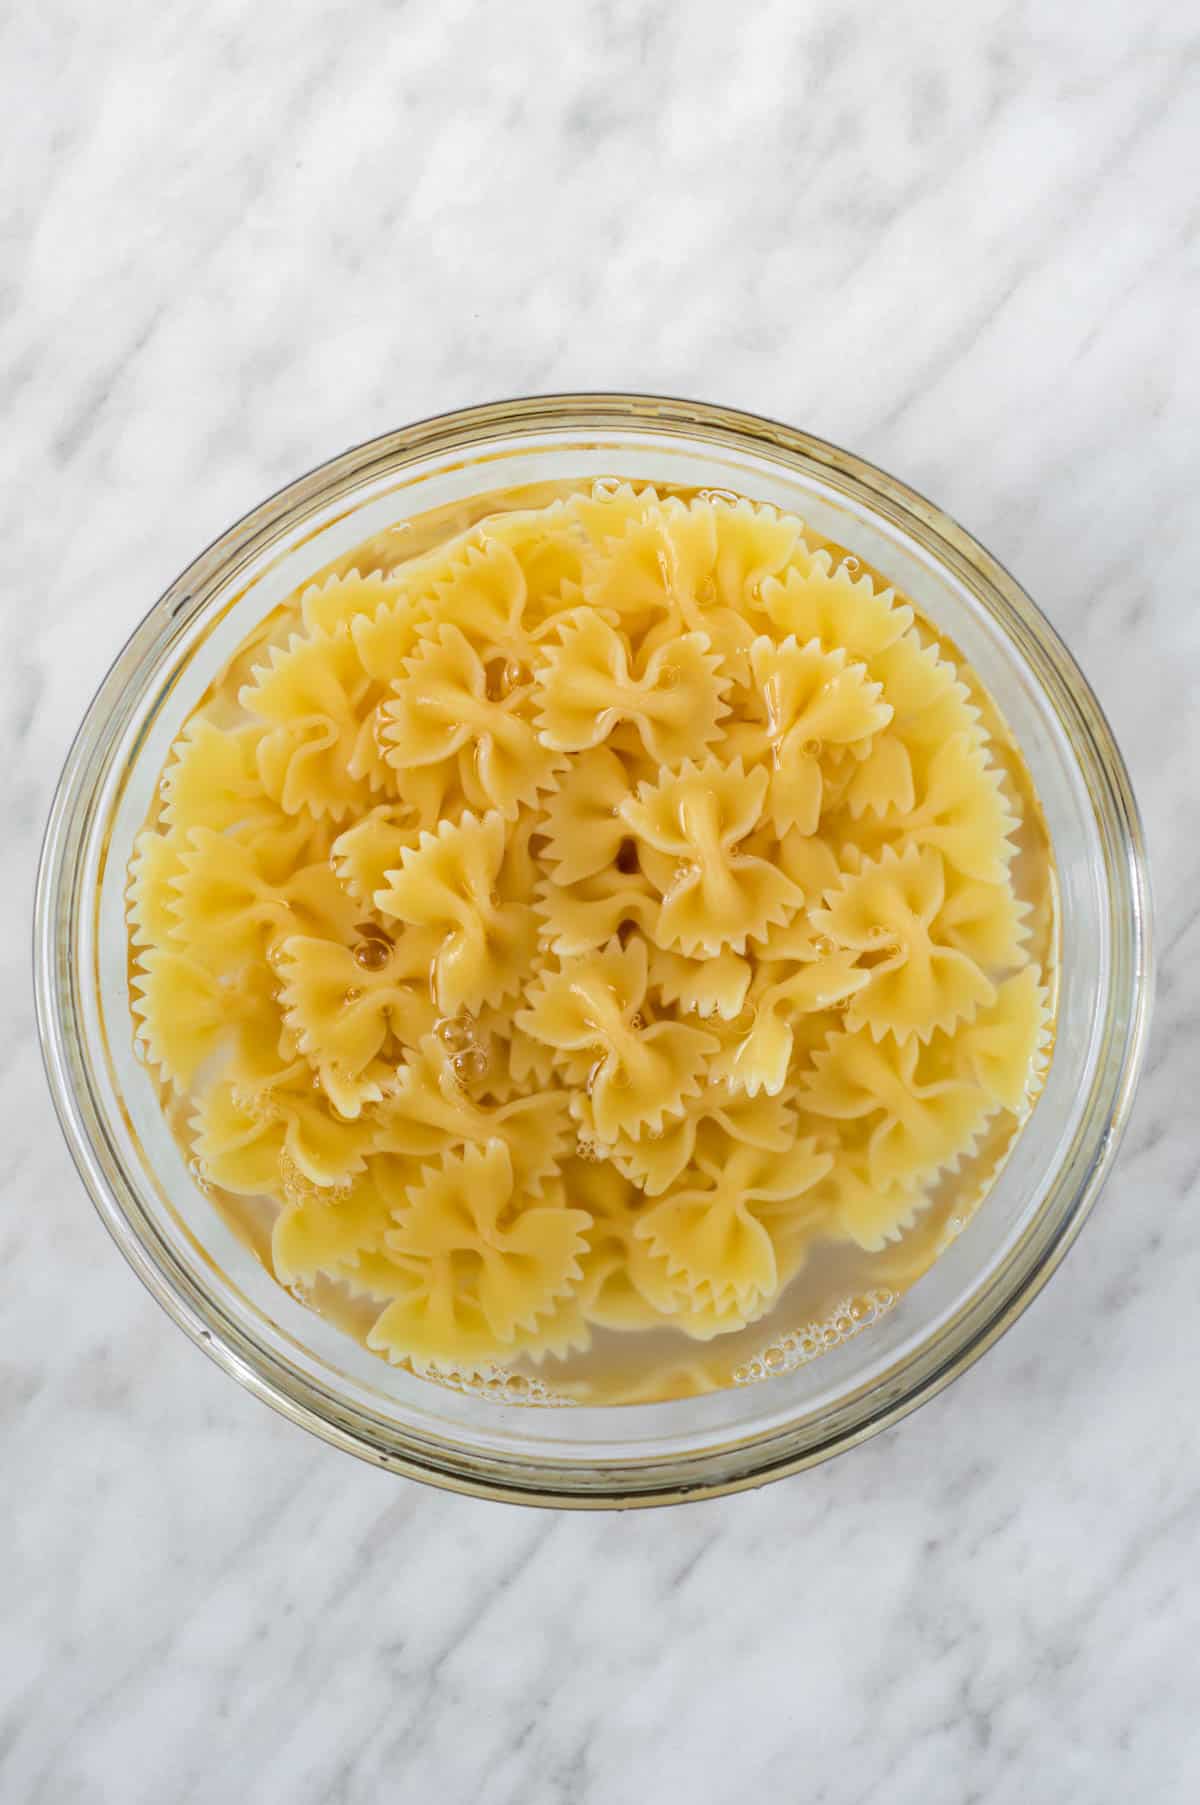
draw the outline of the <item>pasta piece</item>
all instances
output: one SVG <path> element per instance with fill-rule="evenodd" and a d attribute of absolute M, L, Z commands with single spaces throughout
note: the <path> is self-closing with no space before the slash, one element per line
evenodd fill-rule
<path fill-rule="evenodd" d="M 587 489 L 571 495 L 564 501 L 564 517 L 570 527 L 582 533 L 585 543 L 602 549 L 610 541 L 623 535 L 630 525 L 654 513 L 661 506 L 659 495 L 653 486 L 622 482 L 600 478 Z"/>
<path fill-rule="evenodd" d="M 405 1191 L 389 1170 L 390 1162 L 372 1158 L 363 1172 L 344 1188 L 315 1191 L 286 1205 L 277 1217 L 272 1230 L 272 1260 L 276 1276 L 285 1286 L 306 1286 L 331 1273 L 346 1275 L 356 1272 L 364 1256 L 384 1256 L 386 1236 L 395 1225 L 395 1212 L 405 1204 Z M 410 1182 L 418 1182 L 420 1173 L 409 1171 Z"/>
<path fill-rule="evenodd" d="M 981 883 L 1006 883 L 1014 848 L 1008 837 L 1017 825 L 1005 802 L 1000 775 L 973 736 L 963 733 L 946 740 L 933 755 L 916 808 L 898 820 L 907 843 L 936 848 L 958 872 Z"/>
<path fill-rule="evenodd" d="M 603 947 L 629 925 L 649 935 L 655 931 L 662 907 L 658 893 L 642 873 L 626 874 L 614 867 L 562 888 L 548 879 L 536 887 L 536 904 L 550 949 L 561 957 L 576 956 Z"/>
<path fill-rule="evenodd" d="M 481 661 L 522 667 L 530 652 L 530 631 L 523 620 L 529 594 L 525 573 L 512 545 L 506 542 L 501 522 L 492 522 L 478 532 L 478 542 L 467 542 L 434 588 L 431 601 L 432 633 L 436 638 L 446 626 L 465 637 Z"/>
<path fill-rule="evenodd" d="M 910 750 L 922 757 L 958 733 L 976 741 L 979 716 L 953 664 L 943 658 L 937 645 L 925 645 L 915 629 L 904 634 L 871 660 L 872 673 L 883 685 L 893 708 L 896 734 Z"/>
<path fill-rule="evenodd" d="M 898 603 L 892 590 L 878 591 L 869 575 L 854 576 L 841 564 L 835 568 L 829 551 L 821 550 L 801 558 L 780 577 L 768 577 L 761 586 L 761 607 L 783 636 L 794 636 L 801 645 L 815 638 L 828 650 L 842 650 L 850 658 L 869 662 L 874 676 L 880 676 L 873 661 L 901 638 L 912 626 L 913 614 L 908 604 Z M 884 681 L 884 688 L 891 703 L 890 686 Z"/>
<path fill-rule="evenodd" d="M 773 922 L 781 922 L 804 901 L 801 890 L 778 869 L 738 847 L 759 820 L 769 779 L 765 770 L 744 771 L 740 762 L 724 767 L 712 757 L 700 766 L 690 761 L 655 785 L 641 785 L 636 797 L 622 804 L 622 816 L 640 841 L 680 862 L 677 877 L 665 896 L 654 937 L 660 945 L 687 953 L 716 953 L 726 946 L 741 954 L 750 935 L 759 936 Z"/>
<path fill-rule="evenodd" d="M 847 876 L 825 909 L 813 915 L 814 924 L 840 946 L 875 960 L 845 1016 L 851 1030 L 866 1025 L 877 1040 L 889 1032 L 901 1041 L 913 1034 L 926 1041 L 936 1028 L 949 1028 L 995 998 L 995 988 L 977 963 L 950 945 L 937 944 L 932 936 L 945 898 L 943 863 L 938 851 L 913 845 L 899 858 L 889 849 L 878 862 L 866 864 L 858 875 Z"/>
<path fill-rule="evenodd" d="M 794 1054 L 796 1018 L 841 1009 L 869 985 L 872 974 L 855 966 L 856 955 L 811 939 L 802 947 L 798 945 L 795 959 L 762 965 L 750 990 L 750 1018 L 743 1030 L 738 1022 L 710 1066 L 710 1077 L 754 1098 L 761 1091 L 776 1097 L 785 1087 Z"/>
<path fill-rule="evenodd" d="M 591 1325 L 581 1305 L 580 1286 L 576 1287 L 558 1300 L 548 1314 L 539 1320 L 535 1329 L 524 1333 L 521 1342 L 521 1355 L 536 1366 L 542 1366 L 549 1360 L 561 1361 L 570 1355 L 586 1351 L 592 1342 Z M 525 1376 L 509 1374 L 507 1380 L 508 1394 L 507 1401 L 514 1401 L 511 1390 L 515 1376 L 519 1382 Z"/>
<path fill-rule="evenodd" d="M 581 1260 L 583 1272 L 579 1298 L 588 1318 L 601 1328 L 633 1330 L 657 1327 L 674 1312 L 678 1293 L 665 1264 L 635 1232 L 642 1207 L 641 1193 L 613 1167 L 573 1160 L 563 1169 L 566 1189 L 590 1215 L 593 1224 L 588 1232 L 588 1248 Z"/>
<path fill-rule="evenodd" d="M 757 831 L 747 843 L 747 850 L 775 862 L 801 891 L 809 906 L 816 906 L 823 894 L 840 882 L 841 872 L 834 849 L 822 838 L 805 836 L 794 830 L 777 837 L 768 827 Z M 790 931 L 790 922 L 769 926 L 763 935 L 754 937 L 762 944 L 754 949 L 759 957 L 771 957 L 770 946 L 781 933 L 785 940 Z M 806 931 L 801 921 L 799 926 L 802 933 Z"/>
<path fill-rule="evenodd" d="M 426 931 L 407 930 L 395 942 L 373 935 L 352 947 L 327 939 L 294 935 L 282 943 L 279 970 L 284 1021 L 317 1074 L 324 1091 L 341 1116 L 358 1117 L 364 1103 L 378 1101 L 391 1074 L 392 1064 L 380 1058 L 390 1036 L 414 1046 L 433 1028 L 436 1013 L 429 995 L 428 974 L 437 943 Z"/>
<path fill-rule="evenodd" d="M 307 586 L 301 597 L 301 615 L 306 629 L 332 633 L 362 617 L 373 621 L 384 608 L 393 608 L 407 598 L 406 586 L 401 576 L 386 576 L 376 569 L 363 576 L 355 567 L 344 574 L 330 577 L 324 583 Z"/>
<path fill-rule="evenodd" d="M 715 1289 L 709 1285 L 684 1286 L 682 1284 L 670 1319 L 673 1326 L 693 1340 L 707 1342 L 722 1336 L 736 1333 L 762 1318 L 768 1307 L 768 1300 L 764 1294 L 753 1292 L 740 1293 L 732 1288 Z"/>
<path fill-rule="evenodd" d="M 768 805 L 778 833 L 815 834 L 823 805 L 822 754 L 826 746 L 841 747 L 869 740 L 891 720 L 891 709 L 861 663 L 847 663 L 844 651 L 823 652 L 817 638 L 801 646 L 792 635 L 778 645 L 766 636 L 756 639 L 750 650 L 751 672 L 765 716 L 764 735 L 772 761 Z"/>
<path fill-rule="evenodd" d="M 692 508 L 671 500 L 638 511 L 617 534 L 610 535 L 593 569 L 585 576 L 584 591 L 590 609 L 612 615 L 638 634 L 665 623 L 675 626 L 682 617 L 692 631 L 703 630 L 701 619 L 701 591 L 709 602 L 717 601 L 712 576 L 717 552 L 716 529 L 712 509 L 702 505 Z"/>
<path fill-rule="evenodd" d="M 334 1117 L 321 1095 L 313 1090 L 309 1067 L 300 1060 L 274 1084 L 248 1093 L 225 1078 L 212 1085 L 201 1101 L 191 1121 L 194 1151 L 208 1181 L 236 1194 L 252 1196 L 282 1191 L 286 1197 L 307 1196 L 310 1187 L 343 1186 L 363 1168 L 372 1143 L 372 1126 L 363 1120 L 347 1122 Z"/>
<path fill-rule="evenodd" d="M 1029 934 L 1030 905 L 1019 900 L 1008 880 L 1002 883 L 984 883 L 960 876 L 952 867 L 946 871 L 944 900 L 933 925 L 936 938 L 980 964 L 994 969 L 1018 966 L 1028 957 L 1024 946 Z"/>
<path fill-rule="evenodd" d="M 726 1138 L 725 1143 L 742 1143 L 769 1152 L 785 1152 L 795 1139 L 795 1118 L 788 1101 L 763 1095 L 753 1097 L 712 1081 L 693 1097 L 685 1100 L 680 1118 L 669 1120 L 659 1135 L 619 1136 L 611 1151 L 612 1164 L 640 1186 L 647 1196 L 658 1196 L 679 1179 L 701 1149 L 712 1142 L 714 1129 Z"/>
<path fill-rule="evenodd" d="M 294 1055 L 276 1002 L 272 975 L 267 965 L 244 968 L 235 979 L 221 979 L 211 969 L 173 947 L 149 949 L 142 957 L 142 968 L 131 982 L 131 1005 L 135 1020 L 135 1043 L 147 1065 L 182 1094 L 219 1051 L 227 1053 L 227 1073 L 240 1085 L 271 1079 Z"/>
<path fill-rule="evenodd" d="M 226 1002 L 229 1036 L 223 1074 L 242 1093 L 250 1096 L 279 1082 L 283 1074 L 295 1068 L 300 1052 L 281 1014 L 277 976 L 270 961 L 266 958 L 243 967 L 234 982 L 227 987 Z"/>
<path fill-rule="evenodd" d="M 922 1192 L 910 1184 L 880 1184 L 872 1178 L 868 1150 L 843 1144 L 830 1169 L 809 1194 L 819 1208 L 828 1207 L 832 1232 L 871 1253 L 899 1240 L 913 1224 L 926 1201 Z"/>
<path fill-rule="evenodd" d="M 866 813 L 882 816 L 893 813 L 908 814 L 915 808 L 915 789 L 911 755 L 899 733 L 883 732 L 876 736 L 866 757 L 851 774 L 845 795 L 846 804 L 852 816 L 859 818 Z"/>
<path fill-rule="evenodd" d="M 629 721 L 636 729 L 649 757 L 662 764 L 672 764 L 716 738 L 728 709 L 723 697 L 729 681 L 718 673 L 718 660 L 705 633 L 692 632 L 654 649 L 642 665 L 631 669 L 628 647 L 622 635 L 597 613 L 585 612 L 564 622 L 559 645 L 548 645 L 538 687 L 537 719 L 541 744 L 560 752 L 580 752 L 600 745 L 620 722 Z"/>
<path fill-rule="evenodd" d="M 238 826 L 258 827 L 278 823 L 278 811 L 266 795 L 258 770 L 257 753 L 262 734 L 259 728 L 222 729 L 200 715 L 191 721 L 175 746 L 162 779 L 162 820 L 169 826 L 179 825 L 185 829 L 202 826 L 221 831 Z"/>
<path fill-rule="evenodd" d="M 268 666 L 259 668 L 239 697 L 244 708 L 269 726 L 258 745 L 258 768 L 268 794 L 293 816 L 303 809 L 338 820 L 370 805 L 370 785 L 350 774 L 362 724 L 360 706 L 370 685 L 349 630 L 344 626 L 331 633 L 316 631 L 305 637 L 294 635 L 285 649 L 273 648 Z"/>
<path fill-rule="evenodd" d="M 978 1083 L 1006 1109 L 1023 1118 L 1044 1075 L 1050 1037 L 1047 998 L 1036 967 L 1027 966 L 1000 986 L 991 1005 L 981 1010 L 959 1039 L 968 1064 Z"/>
<path fill-rule="evenodd" d="M 387 888 L 376 892 L 376 905 L 382 913 L 413 925 L 438 929 L 445 935 L 433 964 L 432 979 L 439 1008 L 444 1015 L 495 1004 L 518 987 L 536 948 L 536 918 L 527 903 L 504 896 L 506 832 L 503 816 L 493 811 L 480 819 L 466 814 L 458 825 L 444 823 L 434 835 L 424 831 L 417 847 L 404 852 L 399 866 L 387 873 Z"/>
<path fill-rule="evenodd" d="M 390 1303 L 371 1329 L 370 1344 L 389 1356 L 462 1365 L 464 1356 L 501 1356 L 523 1335 L 530 1335 L 583 1275 L 579 1264 L 591 1219 L 585 1211 L 561 1205 L 519 1207 L 507 1145 L 498 1140 L 447 1157 L 414 1188 L 385 1244 L 395 1262 L 412 1275 L 412 1290 Z"/>
<path fill-rule="evenodd" d="M 417 810 L 402 802 L 378 805 L 336 837 L 331 848 L 331 857 L 338 880 L 365 912 L 373 909 L 375 892 L 386 886 L 387 872 L 400 864 L 403 853 L 416 847 L 421 836 Z"/>
<path fill-rule="evenodd" d="M 369 692 L 374 698 L 401 675 L 405 663 L 417 646 L 419 634 L 428 617 L 426 609 L 415 594 L 414 574 L 409 571 L 405 575 L 403 589 L 394 601 L 384 603 L 371 614 L 359 614 L 350 620 L 348 627 L 355 654 L 362 671 L 373 687 Z"/>
<path fill-rule="evenodd" d="M 627 830 L 619 814 L 621 804 L 632 792 L 625 764 L 606 746 L 599 746 L 577 757 L 546 803 L 542 826 L 547 842 L 544 858 L 553 866 L 553 882 L 562 887 L 596 875 L 617 859 Z"/>
<path fill-rule="evenodd" d="M 640 1219 L 636 1232 L 690 1284 L 730 1288 L 740 1301 L 771 1297 L 778 1285 L 774 1245 L 756 1210 L 761 1205 L 798 1199 L 830 1169 L 832 1156 L 818 1152 L 812 1143 L 801 1141 L 782 1154 L 745 1146 L 731 1146 L 723 1159 L 701 1156 L 694 1167 L 699 1180 L 669 1192 Z"/>
<path fill-rule="evenodd" d="M 278 843 L 260 838 L 248 844 L 201 827 L 189 831 L 187 850 L 181 854 L 182 871 L 173 882 L 173 910 L 182 942 L 201 960 L 230 970 L 255 958 L 292 933 L 308 931 L 327 934 L 332 938 L 349 938 L 356 907 L 340 888 L 326 860 L 300 868 L 282 881 L 277 875 L 281 850 Z"/>
<path fill-rule="evenodd" d="M 865 1028 L 835 1036 L 825 1051 L 815 1054 L 813 1070 L 802 1079 L 804 1105 L 813 1113 L 847 1121 L 879 1115 L 867 1145 L 871 1181 L 880 1186 L 912 1184 L 922 1173 L 930 1176 L 957 1160 L 972 1145 L 994 1105 L 979 1086 L 955 1080 L 919 1081 L 917 1066 L 919 1043 L 915 1037 L 901 1045 L 896 1055 L 885 1053 Z"/>
<path fill-rule="evenodd" d="M 718 501 L 711 507 L 716 536 L 715 581 L 717 594 L 723 604 L 735 612 L 758 608 L 763 584 L 785 568 L 799 549 L 803 550 L 803 525 L 796 517 L 779 514 L 775 509 L 738 498 L 732 502 Z"/>
<path fill-rule="evenodd" d="M 132 1009 L 138 1021 L 137 1042 L 147 1062 L 181 1094 L 225 1038 L 228 1027 L 226 989 L 205 965 L 172 948 L 152 948 L 143 955 L 141 972 L 132 980 Z"/>
<path fill-rule="evenodd" d="M 147 829 L 137 836 L 129 868 L 126 892 L 126 911 L 130 929 L 130 944 L 135 949 L 163 946 L 179 939 L 179 924 L 174 908 L 174 883 L 183 871 L 183 854 L 188 843 L 182 830 L 163 834 Z"/>
<path fill-rule="evenodd" d="M 527 1007 L 516 1014 L 517 1025 L 545 1044 L 567 1053 L 591 1052 L 597 1059 L 588 1086 L 598 1131 L 605 1140 L 644 1124 L 650 1131 L 661 1127 L 664 1116 L 678 1111 L 684 1098 L 697 1089 L 706 1058 L 718 1045 L 710 1033 L 679 1023 L 662 1021 L 645 1024 L 642 1014 L 647 985 L 646 943 L 635 939 L 624 949 L 616 941 L 594 953 L 563 962 L 557 972 L 544 972 L 527 994 Z"/>
<path fill-rule="evenodd" d="M 401 772 L 443 763 L 469 746 L 473 751 L 479 785 L 489 805 L 514 818 L 521 804 L 533 802 L 539 792 L 551 787 L 564 762 L 540 742 L 532 724 L 519 712 L 529 686 L 510 687 L 502 671 L 498 695 L 492 696 L 483 659 L 458 627 L 444 623 L 406 664 L 403 676 L 393 683 L 393 698 L 382 705 L 380 734 L 389 763 Z"/>
<path fill-rule="evenodd" d="M 579 531 L 567 502 L 558 501 L 545 508 L 517 510 L 491 517 L 482 527 L 485 550 L 498 542 L 517 559 L 525 585 L 526 594 L 523 624 L 534 639 L 554 616 L 577 603 L 583 568 L 583 548 Z"/>
<path fill-rule="evenodd" d="M 690 505 L 671 499 L 629 523 L 624 533 L 610 544 L 590 582 L 583 584 L 587 601 L 596 609 L 611 612 L 644 637 L 644 651 L 652 651 L 689 632 L 703 632 L 720 658 L 723 673 L 738 684 L 747 681 L 747 649 L 755 634 L 743 611 L 765 576 L 784 565 L 801 531 L 800 522 L 779 518 L 773 510 L 739 502 L 733 507 L 698 500 Z"/>
<path fill-rule="evenodd" d="M 464 1053 L 471 1059 L 473 1045 L 451 1050 L 435 1035 L 429 1035 L 406 1058 L 375 1115 L 374 1144 L 376 1150 L 420 1159 L 438 1155 L 444 1151 L 482 1145 L 495 1137 L 504 1140 L 521 1193 L 538 1196 L 565 1156 L 570 1129 L 565 1093 L 548 1088 L 521 1095 L 497 1107 L 483 1107 L 466 1093 L 460 1075 Z"/>
<path fill-rule="evenodd" d="M 532 1038 L 505 1014 L 495 1011 L 484 1011 L 484 1022 L 503 1044 L 504 1071 L 503 1075 L 512 1094 L 519 1094 L 530 1088 L 545 1090 L 553 1086 L 555 1074 L 555 1059 L 553 1051 Z"/>
<path fill-rule="evenodd" d="M 742 1011 L 753 970 L 749 960 L 727 950 L 703 959 L 690 959 L 654 946 L 649 955 L 649 980 L 664 1004 L 677 1006 L 685 1013 L 694 1013 L 705 1018 L 715 1015 L 731 1021 Z"/>

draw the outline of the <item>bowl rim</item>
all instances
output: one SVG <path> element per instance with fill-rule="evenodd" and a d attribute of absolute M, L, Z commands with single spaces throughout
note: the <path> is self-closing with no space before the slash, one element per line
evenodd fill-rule
<path fill-rule="evenodd" d="M 283 486 L 224 531 L 181 572 L 137 625 L 101 681 L 67 752 L 47 821 L 36 882 L 33 941 L 35 1006 L 43 1063 L 58 1120 L 77 1170 L 102 1220 L 128 1263 L 165 1311 L 211 1359 L 257 1397 L 322 1439 L 374 1464 L 449 1490 L 515 1503 L 572 1508 L 644 1507 L 733 1493 L 815 1465 L 904 1418 L 972 1365 L 1033 1301 L 1072 1246 L 1105 1180 L 1125 1130 L 1146 1046 L 1153 991 L 1152 912 L 1144 835 L 1130 779 L 1104 711 L 1062 639 L 1006 568 L 952 517 L 890 474 L 834 444 L 756 413 L 673 397 L 608 391 L 519 397 L 434 415 L 354 446 Z M 893 518 L 912 520 L 989 589 L 1010 631 L 1036 659 L 1039 680 L 1056 679 L 1052 703 L 1072 716 L 1074 751 L 1088 754 L 1089 790 L 1100 826 L 1107 829 L 1125 906 L 1113 925 L 1121 940 L 1111 990 L 1122 980 L 1128 993 L 1128 1015 L 1097 1074 L 1107 1116 L 1073 1196 L 1032 1259 L 967 1333 L 952 1337 L 960 1312 L 904 1361 L 902 1378 L 868 1409 L 855 1411 L 857 1394 L 839 1406 L 826 1433 L 789 1447 L 787 1427 L 727 1443 L 688 1459 L 607 1469 L 608 1481 L 561 1465 L 544 1478 L 526 1457 L 482 1456 L 420 1437 L 370 1431 L 369 1416 L 283 1364 L 191 1283 L 181 1283 L 131 1221 L 114 1192 L 104 1153 L 121 1165 L 114 1148 L 100 1148 L 82 1118 L 72 1055 L 78 1022 L 70 963 L 61 957 L 59 918 L 72 855 L 90 822 L 87 772 L 114 704 L 166 617 L 182 629 L 205 604 L 204 588 L 219 572 L 267 547 L 297 510 L 330 501 L 420 457 L 548 431 L 640 429 L 703 437 L 716 446 L 752 451 L 796 470 L 824 470 L 864 486 Z M 1034 1219 L 1039 1224 L 1049 1211 L 1051 1191 Z"/>

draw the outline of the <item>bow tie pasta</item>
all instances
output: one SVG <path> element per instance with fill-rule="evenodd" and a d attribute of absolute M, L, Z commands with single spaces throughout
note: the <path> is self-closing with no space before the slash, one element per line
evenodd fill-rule
<path fill-rule="evenodd" d="M 278 1282 L 407 1371 L 465 1385 L 516 1370 L 535 1400 L 638 1401 L 708 1390 L 760 1371 L 764 1321 L 821 1298 L 825 1272 L 855 1275 L 832 1320 L 861 1325 L 922 1268 L 981 1197 L 1038 1096 L 1052 1052 L 1054 888 L 1040 814 L 1019 755 L 980 685 L 907 600 L 778 510 L 735 498 L 599 482 L 532 509 L 496 496 L 471 528 L 381 569 L 345 558 L 254 629 L 177 738 L 129 865 L 127 892 L 133 1035 L 198 1178 L 233 1220 L 254 1208 Z"/>

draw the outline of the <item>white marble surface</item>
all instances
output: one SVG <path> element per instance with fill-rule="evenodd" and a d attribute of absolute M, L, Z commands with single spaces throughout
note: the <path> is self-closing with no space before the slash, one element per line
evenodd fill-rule
<path fill-rule="evenodd" d="M 1200 1796 L 1196 1650 L 1200 1629 L 1200 1309 L 1198 712 L 1197 279 L 1200 41 L 1186 0 L 1097 0 L 1085 7 L 979 0 L 867 7 L 839 0 L 315 4 L 312 0 L 131 0 L 122 7 L 48 1 L 0 10 L 3 164 L 0 326 L 3 808 L 0 1297 L 4 1447 L 0 1476 L 0 1798 L 15 1805 L 336 1805 L 381 1800 L 591 1805 L 757 1800 L 1186 1805 Z M 245 507 L 305 467 L 390 425 L 479 398 L 578 387 L 644 387 L 756 407 L 853 446 L 940 500 L 1013 567 L 1067 636 L 1111 713 L 1147 813 L 1160 916 L 1162 976 L 1151 1068 L 1119 1167 L 1080 1245 L 1044 1296 L 982 1364 L 908 1423 L 826 1468 L 755 1494 L 663 1514 L 558 1517 L 442 1496 L 361 1467 L 274 1418 L 192 1349 L 126 1272 L 80 1189 L 53 1122 L 35 1051 L 27 970 L 29 896 L 37 841 L 62 753 L 103 665 L 176 569 Z"/>

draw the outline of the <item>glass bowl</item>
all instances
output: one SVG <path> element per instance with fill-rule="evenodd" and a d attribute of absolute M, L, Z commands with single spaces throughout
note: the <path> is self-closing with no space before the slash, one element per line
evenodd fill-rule
<path fill-rule="evenodd" d="M 54 1102 L 78 1169 L 116 1243 L 146 1286 L 189 1335 L 254 1394 L 333 1444 L 408 1476 L 492 1498 L 576 1507 L 663 1503 L 748 1488 L 820 1461 L 902 1417 L 976 1359 L 1039 1291 L 1078 1233 L 1110 1164 L 1127 1118 L 1145 1038 L 1150 995 L 1150 919 L 1142 834 L 1126 771 L 1097 701 L 1053 629 L 1005 570 L 951 519 L 895 480 L 834 446 L 765 419 L 707 405 L 633 395 L 543 397 L 481 406 L 405 428 L 338 457 L 256 508 L 199 557 L 150 610 L 101 684 L 68 757 L 47 827 L 36 904 L 36 989 L 41 1039 Z M 818 532 L 867 558 L 955 643 L 1006 715 L 1039 791 L 1058 867 L 1061 943 L 1056 1049 L 1046 1088 L 984 1204 L 923 1278 L 870 1327 L 764 1381 L 666 1403 L 552 1409 L 435 1385 L 390 1367 L 285 1293 L 224 1223 L 189 1172 L 131 1042 L 123 897 L 126 864 L 173 737 L 247 630 L 315 571 L 370 536 L 419 514 L 509 486 L 612 476 L 734 491 L 797 513 Z"/>

